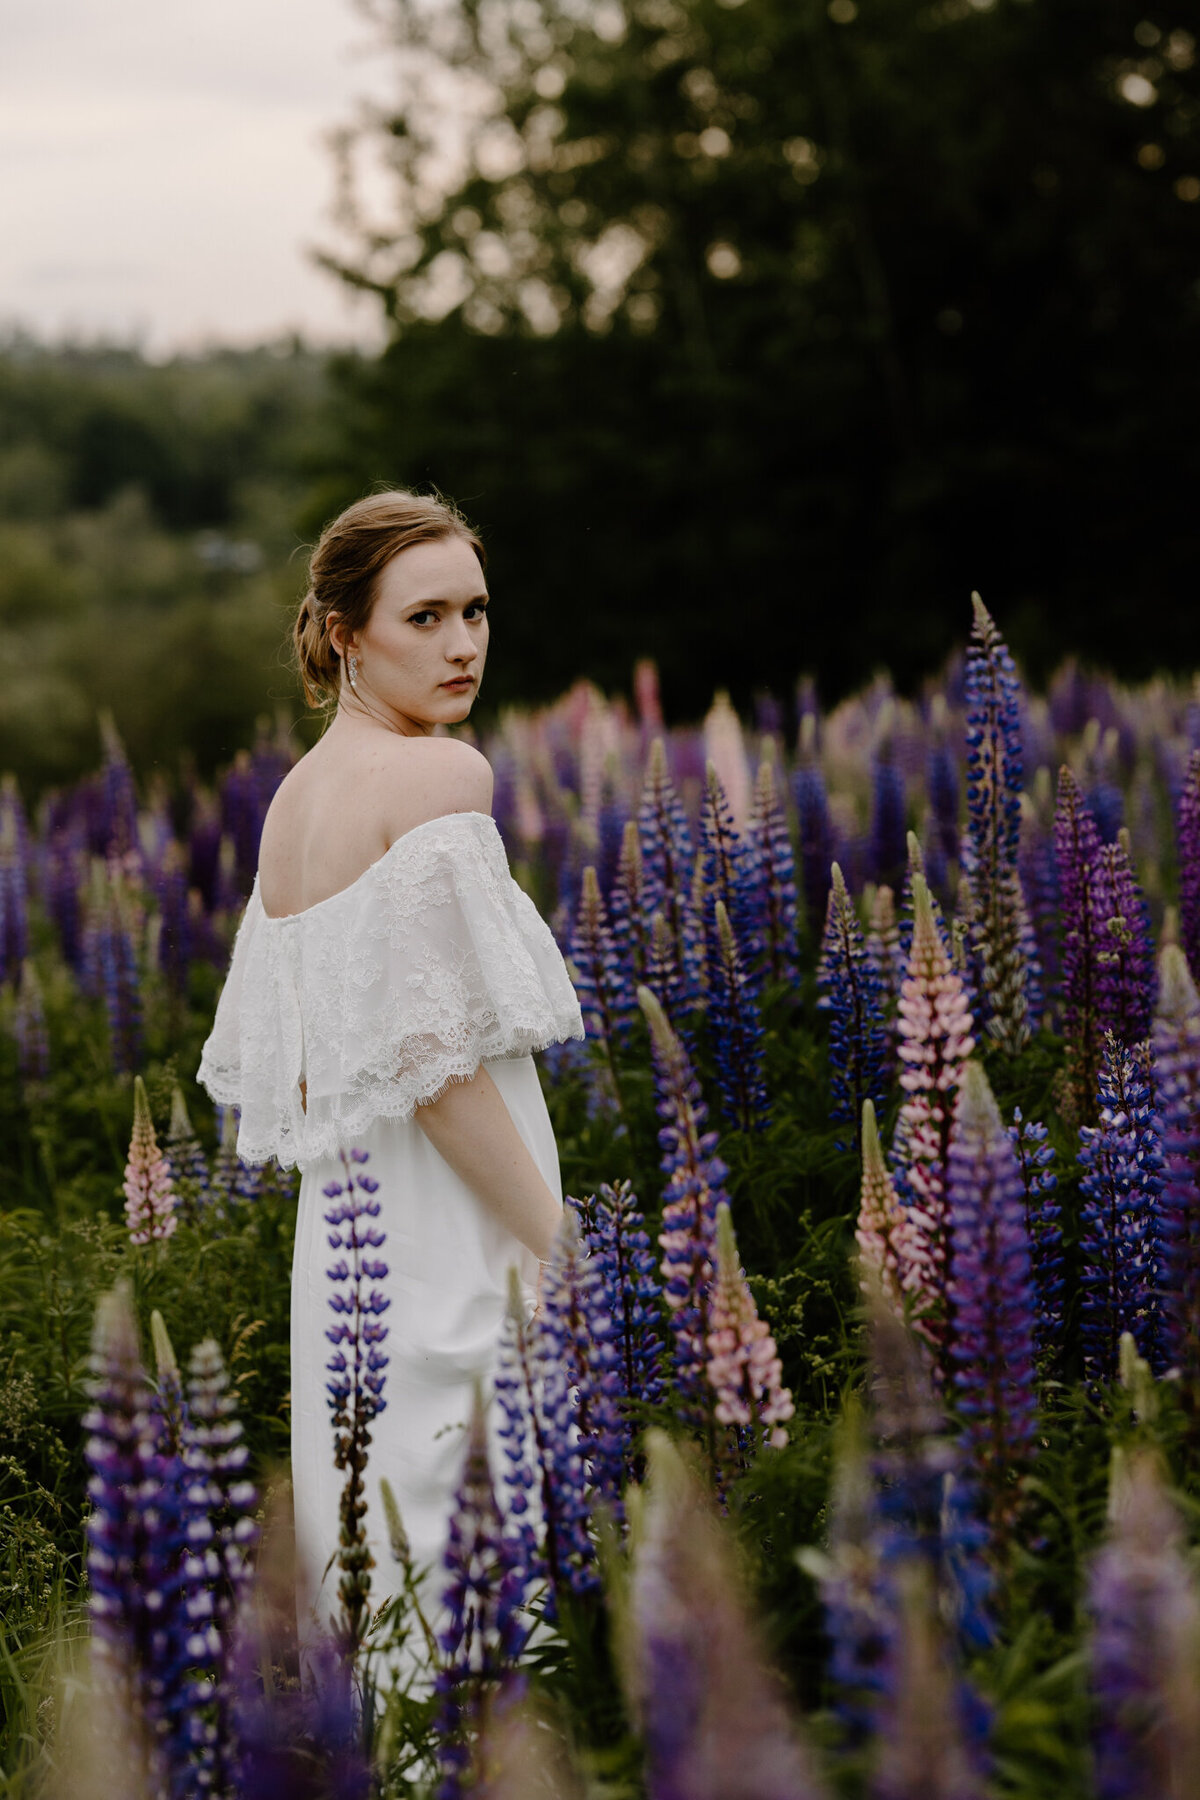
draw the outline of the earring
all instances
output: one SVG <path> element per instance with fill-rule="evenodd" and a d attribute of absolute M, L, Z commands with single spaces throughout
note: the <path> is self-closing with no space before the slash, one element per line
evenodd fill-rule
<path fill-rule="evenodd" d="M 358 664 L 358 660 L 356 656 L 352 654 L 349 658 L 348 676 L 351 686 L 354 686 L 356 678 Z"/>

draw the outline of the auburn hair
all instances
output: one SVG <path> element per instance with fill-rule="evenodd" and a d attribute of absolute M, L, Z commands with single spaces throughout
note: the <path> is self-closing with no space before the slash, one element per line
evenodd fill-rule
<path fill-rule="evenodd" d="M 377 577 L 395 555 L 416 544 L 457 536 L 471 545 L 483 569 L 487 558 L 481 538 L 453 503 L 437 495 L 429 496 L 398 489 L 374 493 L 353 503 L 324 528 L 310 558 L 308 591 L 300 605 L 293 630 L 296 663 L 306 701 L 312 708 L 336 703 L 340 689 L 341 655 L 333 646 L 330 630 L 335 621 L 351 634 L 366 626 L 377 597 Z"/>

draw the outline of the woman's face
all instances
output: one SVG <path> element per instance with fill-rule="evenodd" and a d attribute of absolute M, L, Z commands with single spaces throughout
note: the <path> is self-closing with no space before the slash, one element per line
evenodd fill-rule
<path fill-rule="evenodd" d="M 468 717 L 479 688 L 488 646 L 488 592 L 483 572 L 471 545 L 455 535 L 415 545 L 395 555 L 379 574 L 375 604 L 365 628 L 345 636 L 335 632 L 334 643 L 343 653 L 342 703 L 354 711 L 354 699 L 405 735 L 428 735 L 437 724 L 457 724 Z M 357 657 L 355 685 L 352 691 L 345 673 L 350 653 Z"/>

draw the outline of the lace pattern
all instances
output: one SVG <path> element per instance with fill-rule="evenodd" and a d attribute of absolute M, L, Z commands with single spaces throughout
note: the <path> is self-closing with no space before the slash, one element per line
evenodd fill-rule
<path fill-rule="evenodd" d="M 584 1034 L 579 1005 L 559 949 L 533 904 L 512 878 L 497 827 L 487 814 L 461 813 L 428 822 L 403 836 L 350 887 L 301 913 L 274 919 L 263 912 L 257 879 L 239 929 L 212 1031 L 204 1047 L 198 1078 L 217 1102 L 240 1107 L 239 1153 L 246 1162 L 304 1166 L 348 1146 L 377 1118 L 403 1120 L 454 1082 L 469 1079 L 484 1060 L 527 1054 Z"/>

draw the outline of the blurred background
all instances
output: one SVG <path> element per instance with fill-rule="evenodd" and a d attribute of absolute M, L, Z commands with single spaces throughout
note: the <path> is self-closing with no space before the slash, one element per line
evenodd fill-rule
<path fill-rule="evenodd" d="M 1071 654 L 1131 678 L 1197 665 L 1195 571 L 1200 541 L 1200 79 L 1193 7 L 1085 0 L 353 0 L 223 0 L 185 11 L 138 0 L 2 0 L 0 36 L 0 760 L 31 793 L 95 765 L 98 711 L 110 709 L 136 766 L 209 770 L 251 739 L 258 716 L 300 713 L 285 642 L 309 544 L 335 510 L 376 483 L 434 484 L 458 501 L 488 537 L 496 632 L 487 704 L 546 699 L 580 676 L 627 690 L 636 657 L 657 657 L 668 716 L 695 717 L 721 685 L 741 704 L 770 691 L 787 711 L 802 673 L 831 700 L 880 670 L 911 692 L 965 640 L 977 587 L 1036 684 Z"/>

